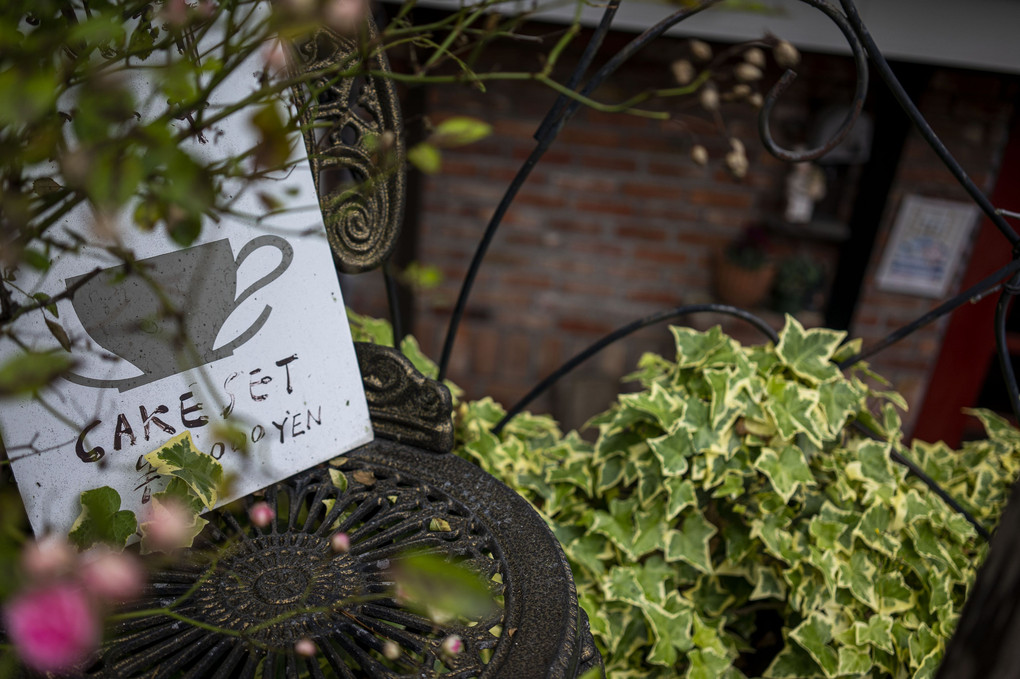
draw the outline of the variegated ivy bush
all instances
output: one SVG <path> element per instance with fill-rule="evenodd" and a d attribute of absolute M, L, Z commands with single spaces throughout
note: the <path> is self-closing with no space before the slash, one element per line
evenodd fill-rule
<path fill-rule="evenodd" d="M 573 432 L 563 436 L 549 417 L 517 416 L 498 437 L 488 432 L 504 413 L 490 398 L 458 406 L 459 451 L 526 496 L 553 526 L 574 568 L 579 595 L 611 677 L 798 677 L 932 677 L 986 548 L 969 523 L 889 458 L 894 448 L 913 459 L 988 527 L 993 526 L 1020 464 L 1020 434 L 995 415 L 977 411 L 989 438 L 954 451 L 942 444 L 915 443 L 909 451 L 900 447 L 899 395 L 873 387 L 877 379 L 862 366 L 845 375 L 833 363 L 857 350 L 855 343 L 841 345 L 844 333 L 804 328 L 789 316 L 778 345 L 743 347 L 716 328 L 704 333 L 675 327 L 676 360 L 646 354 L 634 376 L 644 389 L 625 395 L 589 424 L 599 430 L 594 445 Z M 889 443 L 868 438 L 854 422 Z"/>

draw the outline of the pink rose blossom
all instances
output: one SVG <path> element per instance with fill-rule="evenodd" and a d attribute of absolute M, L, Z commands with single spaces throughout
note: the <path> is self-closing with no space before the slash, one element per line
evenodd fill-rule
<path fill-rule="evenodd" d="M 258 502 L 251 506 L 248 511 L 250 519 L 254 525 L 263 528 L 268 526 L 276 517 L 276 512 L 267 502 Z"/>
<path fill-rule="evenodd" d="M 100 624 L 88 597 L 80 587 L 64 582 L 44 588 L 30 590 L 11 599 L 4 608 L 3 616 L 8 635 L 19 656 L 26 666 L 38 672 L 60 672 L 72 669 L 85 661 L 98 646 L 100 639 Z"/>
<path fill-rule="evenodd" d="M 145 575 L 138 560 L 126 554 L 97 548 L 85 554 L 79 572 L 79 578 L 90 594 L 108 603 L 113 604 L 133 599 L 141 593 L 145 583 Z"/>

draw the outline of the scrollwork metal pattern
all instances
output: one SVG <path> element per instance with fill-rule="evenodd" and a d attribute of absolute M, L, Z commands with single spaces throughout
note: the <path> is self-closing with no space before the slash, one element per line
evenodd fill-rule
<path fill-rule="evenodd" d="M 362 272 L 376 267 L 386 260 L 395 244 L 403 214 L 405 193 L 404 144 L 398 100 L 393 82 L 381 74 L 390 72 L 385 52 L 377 48 L 362 62 L 363 46 L 356 40 L 342 36 L 321 27 L 313 37 L 296 46 L 303 70 L 316 76 L 297 95 L 303 106 L 305 137 L 330 245 L 341 270 L 350 273 Z M 366 39 L 371 41 L 376 31 L 370 26 Z"/>

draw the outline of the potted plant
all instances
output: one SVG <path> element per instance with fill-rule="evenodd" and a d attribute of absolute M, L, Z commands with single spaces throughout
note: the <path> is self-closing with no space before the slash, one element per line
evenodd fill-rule
<path fill-rule="evenodd" d="M 761 304 L 768 296 L 775 274 L 775 264 L 769 256 L 767 235 L 763 228 L 756 226 L 745 228 L 739 238 L 731 243 L 721 252 L 717 254 L 713 271 L 715 292 L 718 299 L 724 303 L 743 308 L 750 308 Z"/>
<path fill-rule="evenodd" d="M 521 413 L 496 436 L 489 431 L 505 411 L 490 399 L 460 404 L 457 420 L 459 450 L 524 495 L 550 521 L 573 566 L 578 592 L 611 677 L 737 678 L 933 677 L 987 547 L 969 522 L 891 458 L 896 453 L 910 459 L 945 487 L 988 530 L 994 527 L 1020 464 L 1020 433 L 991 412 L 974 412 L 987 431 L 987 439 L 965 443 L 962 450 L 916 441 L 905 448 L 897 409 L 906 406 L 899 394 L 874 387 L 876 376 L 861 364 L 844 373 L 835 364 L 860 350 L 859 340 L 841 345 L 846 333 L 823 329 L 806 330 L 790 316 L 777 344 L 743 347 L 716 327 L 704 333 L 675 327 L 676 358 L 644 355 L 634 376 L 643 386 L 588 422 L 599 431 L 595 442 L 561 432 L 553 419 Z"/>
<path fill-rule="evenodd" d="M 776 269 L 771 294 L 771 308 L 777 312 L 794 314 L 804 309 L 812 307 L 813 298 L 820 289 L 824 279 L 824 269 L 806 253 L 800 253 L 782 259 Z"/>

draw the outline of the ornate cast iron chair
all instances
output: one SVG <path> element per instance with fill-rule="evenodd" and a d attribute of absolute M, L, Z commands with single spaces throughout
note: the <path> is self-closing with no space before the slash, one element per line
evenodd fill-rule
<path fill-rule="evenodd" d="M 145 598 L 132 606 L 136 610 L 172 607 L 175 614 L 206 623 L 209 630 L 159 613 L 119 623 L 89 676 L 118 677 L 325 677 L 573 677 L 601 664 L 562 549 L 542 519 L 522 498 L 472 464 L 452 454 L 451 398 L 445 386 L 423 377 L 399 352 L 387 347 L 359 344 L 356 349 L 377 440 L 323 467 L 308 470 L 265 490 L 264 498 L 277 512 L 277 520 L 265 528 L 240 523 L 231 513 L 213 512 L 194 549 L 170 569 L 154 573 Z M 403 207 L 403 173 L 393 172 L 366 197 L 327 189 L 340 174 L 357 181 L 380 175 L 364 142 L 366 135 L 394 131 L 400 152 L 400 117 L 393 83 L 384 78 L 344 79 L 330 85 L 325 76 L 315 86 L 326 91 L 306 120 L 317 124 L 306 136 L 331 246 L 342 271 L 359 272 L 378 266 L 393 248 Z M 390 561 L 409 548 L 424 548 L 446 556 L 488 578 L 497 611 L 486 618 L 437 624 L 388 597 Z M 355 49 L 355 45 L 325 30 L 298 49 L 307 68 L 325 72 Z M 338 554 L 331 549 L 330 536 L 338 529 L 351 536 L 350 551 Z M 464 652 L 444 655 L 440 644 L 451 633 L 463 639 Z M 310 638 L 319 650 L 313 658 L 295 653 L 295 641 Z M 343 490 L 332 480 L 329 469 L 340 469 L 348 483 Z M 386 58 L 380 53 L 371 68 L 385 71 Z"/>

